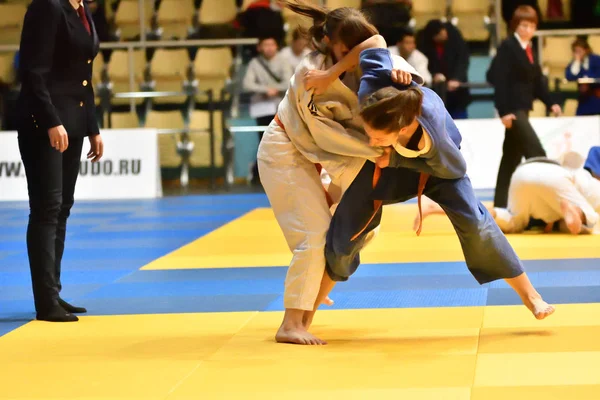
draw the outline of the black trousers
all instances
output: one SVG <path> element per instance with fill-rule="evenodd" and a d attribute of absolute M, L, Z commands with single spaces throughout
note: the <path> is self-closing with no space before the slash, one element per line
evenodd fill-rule
<path fill-rule="evenodd" d="M 545 157 L 546 153 L 536 133 L 531 125 L 526 111 L 519 111 L 514 113 L 516 117 L 510 129 L 506 129 L 503 147 L 503 152 L 498 173 L 494 199 L 494 207 L 507 208 L 509 186 L 512 175 L 524 157 L 527 159 L 535 157 Z"/>
<path fill-rule="evenodd" d="M 69 137 L 69 146 L 63 154 L 51 147 L 48 135 L 37 132 L 19 132 L 18 143 L 27 178 L 30 210 L 27 234 L 27 246 L 36 312 L 41 313 L 56 305 L 62 287 L 60 282 L 62 256 L 64 251 L 66 231 L 66 223 L 73 205 L 75 186 L 78 175 L 83 142 L 83 137 Z"/>

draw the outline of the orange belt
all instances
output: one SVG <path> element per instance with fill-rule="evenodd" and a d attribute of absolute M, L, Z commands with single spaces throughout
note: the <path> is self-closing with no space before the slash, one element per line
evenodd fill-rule
<path fill-rule="evenodd" d="M 330 208 L 334 203 L 331 197 L 325 188 L 326 187 L 323 187 L 327 203 Z M 283 124 L 279 118 L 278 115 L 275 115 L 274 120 L 281 129 L 285 131 L 285 128 Z M 318 173 L 320 176 L 322 169 L 322 165 L 317 163 L 315 166 Z"/>
<path fill-rule="evenodd" d="M 422 220 L 423 222 L 422 213 L 421 200 L 423 192 L 427 182 L 430 175 L 425 173 L 420 173 L 417 195 L 418 199 L 419 221 L 419 227 L 416 233 L 418 237 L 421 233 L 422 227 Z M 374 210 L 373 214 L 365 226 L 356 234 L 351 238 L 351 241 L 355 241 L 357 237 L 361 235 L 371 222 L 377 213 L 382 204 L 382 200 L 374 200 Z M 373 179 L 373 189 L 375 189 L 380 177 L 381 173 L 381 169 L 377 166 L 375 166 L 374 174 Z"/>

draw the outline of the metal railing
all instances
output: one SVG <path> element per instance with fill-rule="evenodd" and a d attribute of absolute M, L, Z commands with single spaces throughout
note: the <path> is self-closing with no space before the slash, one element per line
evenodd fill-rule
<path fill-rule="evenodd" d="M 161 97 L 171 97 L 186 96 L 192 105 L 195 95 L 205 93 L 208 97 L 207 103 L 210 114 L 210 128 L 206 130 L 191 129 L 187 127 L 183 129 L 159 129 L 157 133 L 180 135 L 180 139 L 177 144 L 177 150 L 182 159 L 180 181 L 183 188 L 187 188 L 189 183 L 190 156 L 193 149 L 193 144 L 189 139 L 189 133 L 195 133 L 208 132 L 210 140 L 210 184 L 213 189 L 216 184 L 216 166 L 214 120 L 215 100 L 213 91 L 200 91 L 195 88 L 179 92 L 137 91 L 134 72 L 135 68 L 134 50 L 153 48 L 186 48 L 209 47 L 237 47 L 236 55 L 233 62 L 232 82 L 226 87 L 231 96 L 228 102 L 229 110 L 222 109 L 223 143 L 222 151 L 224 159 L 224 178 L 226 187 L 230 187 L 234 181 L 234 145 L 232 137 L 226 123 L 226 114 L 233 118 L 237 117 L 241 85 L 237 84 L 241 82 L 240 67 L 242 63 L 242 46 L 258 44 L 258 38 L 239 38 L 235 39 L 218 39 L 155 41 L 108 42 L 100 44 L 100 48 L 111 50 L 126 49 L 128 53 L 129 92 L 114 93 L 104 84 L 97 85 L 97 95 L 101 100 L 100 107 L 109 114 L 108 120 L 110 125 L 112 109 L 111 104 L 111 99 L 131 99 L 130 106 L 131 111 L 135 111 L 135 99 L 147 99 Z M 19 45 L 0 45 L 0 52 L 15 52 L 19 50 Z M 223 90 L 217 100 L 218 104 L 223 104 L 226 96 Z"/>
<path fill-rule="evenodd" d="M 106 42 L 100 43 L 100 49 L 132 49 L 159 48 L 200 47 L 218 47 L 244 45 L 254 45 L 258 43 L 258 38 L 234 38 L 232 39 L 207 39 L 155 41 L 134 41 L 112 42 Z M 11 52 L 19 50 L 19 44 L 5 44 L 0 46 L 0 52 Z"/>
<path fill-rule="evenodd" d="M 190 139 L 190 133 L 205 133 L 209 134 L 210 174 L 210 187 L 215 190 L 217 174 L 215 147 L 216 140 L 215 133 L 215 103 L 223 104 L 225 96 L 225 90 L 221 90 L 220 97 L 215 102 L 213 90 L 200 91 L 195 88 L 180 92 L 130 92 L 112 93 L 108 88 L 100 88 L 97 93 L 101 100 L 100 105 L 103 114 L 107 114 L 108 125 L 110 129 L 112 111 L 111 100 L 116 98 L 133 99 L 146 98 L 144 99 L 186 96 L 188 103 L 188 117 L 195 104 L 195 97 L 199 94 L 206 94 L 209 116 L 209 126 L 205 129 L 189 128 L 189 117 L 185 122 L 184 128 L 157 129 L 158 135 L 173 135 L 176 142 L 177 153 L 181 158 L 180 183 L 183 189 L 187 189 L 189 185 L 190 159 L 195 145 Z M 223 129 L 223 146 L 221 150 L 223 155 L 225 174 L 225 184 L 228 189 L 233 182 L 233 154 L 234 150 L 233 141 L 226 124 L 226 111 L 221 109 L 221 125 Z"/>
<path fill-rule="evenodd" d="M 115 50 L 124 49 L 128 52 L 129 92 L 136 92 L 135 63 L 134 50 L 153 48 L 189 48 L 212 47 L 236 47 L 236 55 L 233 61 L 233 66 L 232 81 L 237 83 L 241 81 L 240 73 L 242 62 L 242 46 L 251 45 L 255 45 L 259 42 L 257 38 L 237 38 L 233 39 L 211 39 L 189 40 L 149 41 L 144 40 L 127 42 L 105 42 L 100 44 L 100 49 L 105 50 Z M 234 83 L 232 97 L 232 116 L 237 117 L 240 91 L 238 85 Z M 12 45 L 0 45 L 0 53 L 5 52 L 15 52 L 19 50 L 19 44 Z M 131 98 L 130 107 L 132 111 L 135 107 L 134 98 Z M 189 63 L 193 63 L 192 59 Z"/>

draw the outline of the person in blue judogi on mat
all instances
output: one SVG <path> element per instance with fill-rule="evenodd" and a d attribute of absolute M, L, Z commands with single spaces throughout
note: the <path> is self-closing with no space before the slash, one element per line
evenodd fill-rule
<path fill-rule="evenodd" d="M 333 216 L 328 233 L 326 247 L 327 274 L 323 278 L 319 298 L 325 298 L 337 281 L 346 281 L 360 265 L 360 253 L 368 234 L 380 225 L 383 205 L 401 202 L 417 197 L 420 210 L 422 193 L 437 202 L 447 214 L 459 238 L 468 269 L 480 285 L 503 278 L 510 285 L 537 319 L 544 319 L 555 311 L 554 307 L 546 303 L 530 282 L 521 262 L 487 209 L 476 197 L 466 171 L 466 163 L 460 151 L 461 135 L 439 96 L 431 90 L 413 83 L 408 86 L 393 84 L 392 58 L 384 43 L 380 43 L 377 48 L 366 49 L 361 52 L 353 51 L 327 71 L 311 71 L 306 78 L 306 86 L 321 91 L 332 81 L 358 63 L 362 71 L 359 93 L 360 113 L 372 146 L 383 147 L 384 153 L 375 163 L 368 161 L 344 195 Z"/>

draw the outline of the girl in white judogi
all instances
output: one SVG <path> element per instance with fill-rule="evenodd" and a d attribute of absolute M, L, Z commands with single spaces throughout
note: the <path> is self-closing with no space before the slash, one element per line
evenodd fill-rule
<path fill-rule="evenodd" d="M 356 176 L 367 159 L 374 160 L 381 155 L 381 150 L 369 146 L 358 116 L 358 100 L 356 95 L 360 81 L 360 73 L 349 73 L 329 87 L 325 93 L 319 95 L 305 89 L 303 80 L 306 71 L 326 69 L 333 65 L 332 57 L 338 60 L 350 51 L 360 51 L 378 44 L 383 38 L 377 35 L 377 31 L 356 8 L 339 8 L 331 11 L 304 1 L 293 2 L 283 1 L 283 5 L 297 13 L 312 18 L 314 23 L 309 32 L 320 51 L 313 52 L 304 59 L 296 70 L 284 99 L 279 105 L 277 115 L 264 134 L 257 155 L 260 179 L 293 256 L 285 281 L 284 300 L 285 313 L 283 322 L 276 335 L 277 342 L 304 344 L 326 344 L 306 331 L 316 308 L 316 301 L 325 268 L 324 247 L 332 213 L 331 206 L 339 202 L 343 193 Z M 397 57 L 394 66 L 405 72 L 395 71 L 399 82 L 410 83 L 411 79 L 422 85 L 423 80 L 404 59 Z M 320 167 L 326 170 L 332 180 L 325 194 L 320 178 Z"/>

